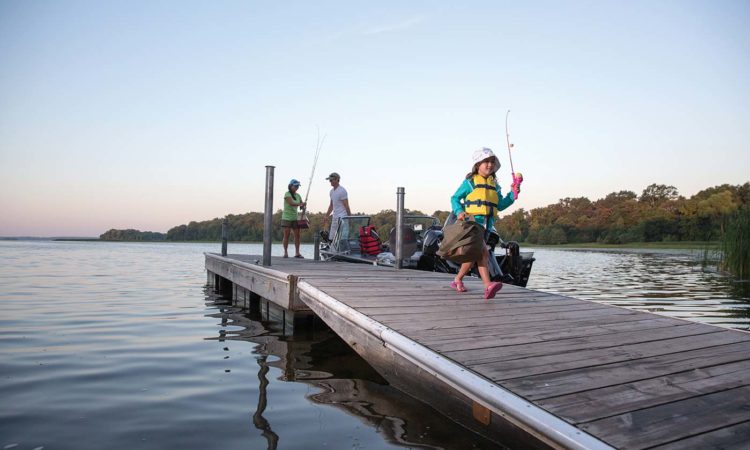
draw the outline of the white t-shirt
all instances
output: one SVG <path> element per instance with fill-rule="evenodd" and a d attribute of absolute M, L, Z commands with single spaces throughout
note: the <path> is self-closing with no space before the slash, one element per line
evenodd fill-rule
<path fill-rule="evenodd" d="M 333 217 L 336 218 L 341 217 L 347 215 L 347 211 L 344 205 L 343 201 L 348 199 L 348 194 L 344 187 L 339 185 L 337 188 L 332 188 L 330 192 L 330 197 L 332 202 L 333 208 Z"/>

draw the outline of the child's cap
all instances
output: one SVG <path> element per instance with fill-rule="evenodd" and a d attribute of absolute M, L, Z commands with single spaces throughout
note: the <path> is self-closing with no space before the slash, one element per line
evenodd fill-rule
<path fill-rule="evenodd" d="M 501 164 L 499 160 L 490 148 L 483 147 L 483 148 L 476 150 L 473 154 L 473 164 L 477 164 L 489 158 L 495 158 L 495 165 L 499 168 Z"/>
<path fill-rule="evenodd" d="M 296 179 L 291 179 L 289 183 L 289 185 L 294 186 L 298 186 L 298 187 L 302 184 Z"/>

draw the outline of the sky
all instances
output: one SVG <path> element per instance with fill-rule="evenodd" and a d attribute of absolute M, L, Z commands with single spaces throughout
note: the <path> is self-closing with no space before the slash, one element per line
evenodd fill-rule
<path fill-rule="evenodd" d="M 274 211 L 280 208 L 289 179 L 298 178 L 312 212 L 325 211 L 329 203 L 327 174 L 338 171 L 354 212 L 373 213 L 396 207 L 396 188 L 405 188 L 405 207 L 427 213 L 450 209 L 450 197 L 472 166 L 473 151 L 490 146 L 503 163 L 498 178 L 506 193 L 511 181 L 505 122 L 507 110 L 514 169 L 525 177 L 519 201 L 500 214 L 546 206 L 568 196 L 595 199 L 626 189 L 639 194 L 651 183 L 671 185 L 688 197 L 709 186 L 750 182 L 750 4 L 747 0 L 567 1 L 186 1 L 0 0 L 0 236 L 97 236 L 111 228 L 166 232 L 172 226 L 264 209 L 266 166 L 274 166 Z M 318 133 L 326 137 L 311 181 Z"/>

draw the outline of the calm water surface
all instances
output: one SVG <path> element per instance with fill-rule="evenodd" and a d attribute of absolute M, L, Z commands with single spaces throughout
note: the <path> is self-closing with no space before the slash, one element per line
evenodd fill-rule
<path fill-rule="evenodd" d="M 218 251 L 219 244 L 133 244 L 66 242 L 0 241 L 0 448 L 32 449 L 167 448 L 275 448 L 294 449 L 327 448 L 493 448 L 492 444 L 439 416 L 432 409 L 394 390 L 329 330 L 316 329 L 286 337 L 276 327 L 226 303 L 206 289 L 203 251 Z M 750 299 L 747 283 L 735 283 L 720 274 L 701 271 L 700 255 L 684 252 L 619 252 L 542 250 L 536 251 L 537 261 L 528 287 L 745 330 L 750 326 Z M 230 253 L 261 253 L 261 245 L 230 244 Z M 312 256 L 309 245 L 302 253 Z"/>
<path fill-rule="evenodd" d="M 692 250 L 546 250 L 536 250 L 537 260 L 533 268 L 528 288 L 645 311 L 731 328 L 750 331 L 750 283 L 734 281 L 731 277 L 702 267 L 703 251 Z"/>

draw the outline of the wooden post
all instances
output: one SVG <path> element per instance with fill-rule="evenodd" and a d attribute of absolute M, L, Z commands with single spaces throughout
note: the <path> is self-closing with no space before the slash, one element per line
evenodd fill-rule
<path fill-rule="evenodd" d="M 397 270 L 403 268 L 403 225 L 404 201 L 405 191 L 403 187 L 397 187 L 396 233 L 396 247 L 395 251 L 396 265 Z"/>
<path fill-rule="evenodd" d="M 262 266 L 271 266 L 271 255 L 272 233 L 273 197 L 274 166 L 266 166 L 265 206 L 264 215 L 263 249 Z"/>
<path fill-rule="evenodd" d="M 314 244 L 314 258 L 312 258 L 316 261 L 320 261 L 320 246 L 319 248 L 320 242 L 320 238 L 319 231 L 318 233 L 314 233 L 313 246 Z"/>
<path fill-rule="evenodd" d="M 221 234 L 222 242 L 221 255 L 226 257 L 227 253 L 228 228 L 228 219 L 224 218 L 222 222 Z"/>

